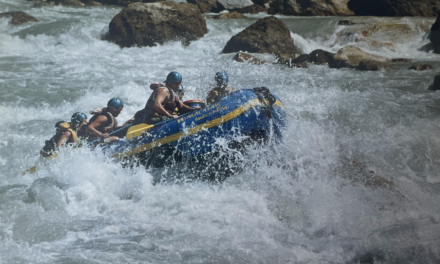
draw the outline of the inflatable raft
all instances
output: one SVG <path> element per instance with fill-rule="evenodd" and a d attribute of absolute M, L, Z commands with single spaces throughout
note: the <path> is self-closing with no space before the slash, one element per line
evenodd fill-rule
<path fill-rule="evenodd" d="M 237 90 L 218 102 L 207 106 L 201 109 L 181 116 L 177 119 L 172 119 L 153 125 L 137 134 L 112 143 L 103 147 L 104 154 L 120 160 L 134 159 L 141 160 L 150 159 L 149 165 L 153 164 L 157 165 L 162 163 L 155 162 L 151 163 L 151 159 L 165 159 L 170 155 L 176 155 L 182 158 L 192 158 L 215 152 L 219 146 L 219 142 L 230 142 L 242 137 L 256 138 L 265 140 L 269 139 L 279 141 L 282 137 L 282 130 L 288 125 L 283 105 L 278 97 L 265 87 L 256 87 L 258 88 Z M 158 148 L 163 151 L 157 152 Z"/>

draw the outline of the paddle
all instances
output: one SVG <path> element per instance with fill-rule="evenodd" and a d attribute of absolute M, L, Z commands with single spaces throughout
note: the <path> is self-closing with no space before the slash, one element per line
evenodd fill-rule
<path fill-rule="evenodd" d="M 155 124 L 153 125 L 143 123 L 141 124 L 135 125 L 129 128 L 126 135 L 126 139 L 131 139 L 141 135 L 142 134 L 146 131 L 161 124 L 162 124 L 175 119 L 169 119 Z"/>

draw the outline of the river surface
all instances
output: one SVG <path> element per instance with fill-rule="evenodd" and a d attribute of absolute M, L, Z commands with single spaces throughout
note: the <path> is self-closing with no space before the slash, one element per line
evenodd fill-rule
<path fill-rule="evenodd" d="M 233 54 L 220 54 L 231 37 L 264 16 L 260 14 L 241 20 L 206 20 L 209 31 L 204 37 L 186 47 L 177 42 L 151 48 L 120 48 L 114 44 L 101 40 L 107 31 L 110 20 L 120 11 L 121 7 L 72 7 L 52 6 L 34 7 L 32 2 L 0 0 L 0 12 L 24 11 L 41 21 L 12 27 L 5 18 L 0 20 L 0 263 L 276 263 L 440 263 L 440 93 L 427 90 L 436 75 L 440 73 L 440 56 L 418 50 L 429 42 L 419 24 L 434 22 L 434 18 L 381 18 L 386 21 L 398 20 L 413 27 L 413 37 L 391 38 L 388 34 L 374 36 L 376 41 L 393 42 L 393 49 L 368 45 L 349 37 L 342 39 L 338 33 L 344 30 L 337 22 L 345 17 L 277 17 L 286 23 L 301 53 L 322 49 L 334 52 L 347 45 L 356 45 L 368 52 L 390 58 L 409 58 L 413 63 L 392 64 L 391 69 L 374 72 L 362 72 L 349 69 L 330 69 L 324 65 L 312 65 L 308 68 L 291 68 L 278 64 L 250 65 L 232 61 Z M 228 71 L 230 84 L 238 89 L 259 86 L 267 86 L 281 98 L 289 117 L 289 124 L 282 144 L 253 147 L 240 157 L 245 170 L 231 176 L 222 183 L 196 182 L 173 184 L 154 184 L 152 172 L 142 167 L 128 169 L 107 159 L 98 151 L 62 149 L 57 159 L 47 165 L 41 164 L 35 173 L 22 175 L 24 171 L 39 162 L 39 150 L 55 131 L 54 124 L 60 120 L 68 120 L 75 111 L 87 112 L 96 106 L 104 106 L 111 97 L 120 97 L 126 105 L 118 119 L 122 124 L 142 108 L 151 92 L 148 84 L 164 80 L 173 69 L 181 73 L 186 91 L 185 99 L 204 99 L 214 81 L 215 71 Z M 419 72 L 406 69 L 413 64 L 429 62 L 435 69 Z M 269 54 L 261 57 L 274 61 L 275 57 Z"/>

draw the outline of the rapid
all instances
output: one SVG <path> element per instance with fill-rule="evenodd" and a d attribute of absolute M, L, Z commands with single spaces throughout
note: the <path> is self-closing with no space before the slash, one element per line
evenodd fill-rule
<path fill-rule="evenodd" d="M 12 27 L 5 18 L 0 20 L 0 264 L 21 263 L 355 263 L 440 263 L 440 257 L 440 93 L 427 90 L 440 68 L 440 55 L 418 50 L 429 42 L 424 31 L 416 26 L 423 21 L 431 25 L 435 18 L 403 18 L 404 22 L 414 26 L 414 37 L 395 41 L 394 50 L 364 46 L 351 38 L 343 39 L 337 34 L 345 28 L 337 23 L 345 17 L 298 17 L 276 16 L 285 22 L 302 54 L 321 49 L 334 52 L 347 45 L 357 45 L 368 52 L 390 58 L 409 58 L 415 63 L 431 63 L 435 69 L 417 72 L 406 69 L 413 63 L 393 64 L 390 70 L 364 72 L 347 69 L 332 69 L 323 65 L 311 65 L 305 69 L 276 64 L 252 65 L 232 61 L 233 54 L 220 54 L 230 38 L 264 16 L 260 14 L 241 20 L 217 20 L 206 18 L 209 34 L 185 47 L 175 42 L 151 48 L 121 48 L 102 39 L 110 21 L 122 7 L 78 7 L 50 6 L 34 7 L 34 3 L 15 0 L 0 0 L 0 12 L 23 11 L 41 21 Z M 143 107 L 151 92 L 148 84 L 164 80 L 173 69 L 181 73 L 186 91 L 185 99 L 205 99 L 217 71 L 228 71 L 231 86 L 238 88 L 266 86 L 281 98 L 290 120 L 282 144 L 255 146 L 239 157 L 244 170 L 232 175 L 222 183 L 200 182 L 156 184 L 152 172 L 142 167 L 126 168 L 106 158 L 98 151 L 63 148 L 57 158 L 47 165 L 39 161 L 39 151 L 55 131 L 54 124 L 60 120 L 68 120 L 75 111 L 87 112 L 95 107 L 104 106 L 111 97 L 120 97 L 124 102 L 124 108 L 118 119 L 122 124 Z M 22 172 L 36 164 L 40 165 L 34 174 Z M 274 62 L 275 56 L 268 54 L 260 56 Z"/>

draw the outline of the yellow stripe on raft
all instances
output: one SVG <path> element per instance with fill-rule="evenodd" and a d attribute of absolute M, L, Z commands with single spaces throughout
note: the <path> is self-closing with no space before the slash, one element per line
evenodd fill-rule
<path fill-rule="evenodd" d="M 227 114 L 223 116 L 206 122 L 202 124 L 189 129 L 186 131 L 182 131 L 178 133 L 162 138 L 158 139 L 154 141 L 134 148 L 128 151 L 114 154 L 112 157 L 117 158 L 121 158 L 125 156 L 129 156 L 137 154 L 151 149 L 157 146 L 169 143 L 177 140 L 197 133 L 205 129 L 217 126 L 230 120 L 242 114 L 255 106 L 260 105 L 260 101 L 258 99 L 254 99 L 241 106 Z M 275 104 L 285 109 L 282 103 L 277 100 Z"/>

